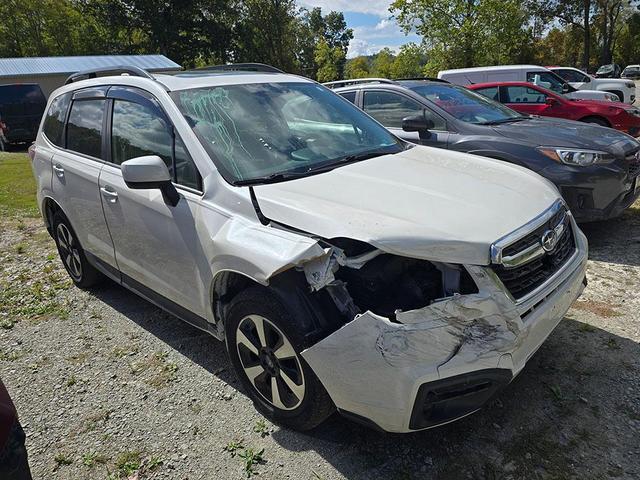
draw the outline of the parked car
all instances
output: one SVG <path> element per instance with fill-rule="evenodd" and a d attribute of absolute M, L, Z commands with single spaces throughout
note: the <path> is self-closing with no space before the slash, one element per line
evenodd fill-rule
<path fill-rule="evenodd" d="M 596 78 L 619 78 L 621 70 L 620 66 L 616 64 L 606 64 L 608 65 L 603 65 L 599 67 L 595 74 Z"/>
<path fill-rule="evenodd" d="M 640 136 L 640 109 L 621 102 L 615 102 L 592 100 L 574 100 L 541 87 L 525 82 L 495 82 L 491 83 L 470 85 L 469 88 L 490 98 L 500 102 L 521 113 L 529 115 L 540 115 L 580 121 L 617 129 L 635 137 Z"/>
<path fill-rule="evenodd" d="M 46 99 L 38 84 L 9 84 L 7 85 L 0 85 L 0 111 L 2 114 L 2 119 L 5 124 L 5 135 L 7 143 L 12 143 L 31 142 L 35 140 L 39 124 L 44 112 L 46 103 Z"/>
<path fill-rule="evenodd" d="M 635 101 L 636 95 L 636 90 L 635 83 L 627 80 L 616 78 L 595 78 L 578 69 L 569 67 L 547 67 L 552 71 L 556 73 L 566 81 L 573 87 L 579 90 L 586 89 L 605 91 L 617 95 L 620 101 L 631 104 Z"/>
<path fill-rule="evenodd" d="M 544 67 L 531 65 L 511 65 L 507 66 L 494 66 L 458 69 L 439 71 L 438 78 L 463 86 L 480 83 L 512 81 L 525 82 L 536 84 L 573 98 L 619 101 L 618 95 L 596 90 L 576 89 L 555 73 Z"/>
<path fill-rule="evenodd" d="M 547 178 L 557 186 L 579 223 L 616 217 L 640 196 L 640 156 L 640 143 L 630 136 L 609 128 L 566 120 L 524 115 L 473 91 L 441 80 L 369 81 L 365 79 L 346 87 L 336 88 L 336 92 L 355 103 L 398 136 L 410 142 L 482 155 L 526 167 Z M 331 86 L 340 87 L 343 83 L 335 82 Z"/>
<path fill-rule="evenodd" d="M 632 65 L 629 65 L 625 68 L 621 74 L 621 78 L 626 79 L 634 79 L 632 80 L 640 79 L 640 65 L 636 64 Z"/>
<path fill-rule="evenodd" d="M 152 76 L 137 68 L 78 74 L 52 94 L 38 137 L 30 153 L 37 182 L 38 204 L 69 275 L 78 287 L 89 288 L 106 276 L 225 342 L 231 361 L 246 392 L 261 413 L 282 424 L 297 429 L 313 428 L 334 411 L 388 431 L 405 432 L 432 427 L 471 414 L 513 379 L 567 311 L 584 287 L 588 244 L 554 186 L 531 171 L 504 162 L 410 144 L 393 135 L 357 107 L 310 79 L 271 71 L 256 72 L 210 71 Z"/>
<path fill-rule="evenodd" d="M 32 478 L 29 467 L 27 451 L 25 445 L 26 437 L 18 418 L 17 412 L 13 402 L 4 384 L 0 381 L 0 477 L 4 480 L 31 480 Z"/>

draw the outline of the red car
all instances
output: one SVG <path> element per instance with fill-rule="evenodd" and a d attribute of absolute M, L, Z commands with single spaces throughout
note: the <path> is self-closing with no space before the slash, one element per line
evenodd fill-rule
<path fill-rule="evenodd" d="M 635 137 L 640 136 L 640 109 L 625 103 L 595 100 L 571 99 L 547 89 L 527 82 L 495 82 L 470 85 L 467 87 L 485 96 L 500 102 L 521 113 L 532 115 L 548 116 L 593 123 L 617 129 Z"/>

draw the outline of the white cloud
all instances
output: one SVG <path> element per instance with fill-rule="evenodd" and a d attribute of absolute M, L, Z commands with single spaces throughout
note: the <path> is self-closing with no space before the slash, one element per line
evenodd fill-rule
<path fill-rule="evenodd" d="M 399 49 L 399 45 L 372 44 L 365 40 L 355 38 L 350 42 L 349 49 L 347 54 L 347 58 L 352 58 L 363 55 L 372 55 L 378 52 L 384 48 L 390 48 L 392 51 L 397 53 Z"/>
<path fill-rule="evenodd" d="M 327 12 L 332 10 L 342 12 L 350 12 L 376 15 L 382 17 L 387 17 L 389 14 L 389 7 L 393 0 L 322 0 L 318 1 L 310 0 L 299 0 L 299 4 L 308 8 L 320 7 Z"/>

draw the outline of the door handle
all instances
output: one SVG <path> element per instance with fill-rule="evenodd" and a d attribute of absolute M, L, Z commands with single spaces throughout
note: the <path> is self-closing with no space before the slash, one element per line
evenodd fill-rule
<path fill-rule="evenodd" d="M 63 169 L 60 165 L 56 164 L 57 165 L 53 165 L 53 169 L 55 172 L 57 177 L 59 178 L 63 178 L 64 176 L 64 167 Z"/>
<path fill-rule="evenodd" d="M 101 192 L 108 202 L 113 203 L 117 203 L 118 193 L 107 186 L 99 188 Z"/>

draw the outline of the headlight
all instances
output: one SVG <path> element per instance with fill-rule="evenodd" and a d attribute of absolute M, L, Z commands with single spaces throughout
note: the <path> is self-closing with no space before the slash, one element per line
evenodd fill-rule
<path fill-rule="evenodd" d="M 611 101 L 619 102 L 620 100 L 618 96 L 607 92 L 604 97 L 605 97 L 606 100 Z"/>
<path fill-rule="evenodd" d="M 624 110 L 629 114 L 638 117 L 640 117 L 640 109 L 634 108 L 630 108 L 632 109 L 628 109 Z"/>
<path fill-rule="evenodd" d="M 635 88 L 635 83 L 633 82 L 628 82 L 627 84 L 626 82 L 626 87 L 631 88 Z"/>
<path fill-rule="evenodd" d="M 589 166 L 599 164 L 608 164 L 614 161 L 616 159 L 612 155 L 606 152 L 598 151 L 547 147 L 539 147 L 538 149 L 541 153 L 557 162 L 575 166 Z"/>

